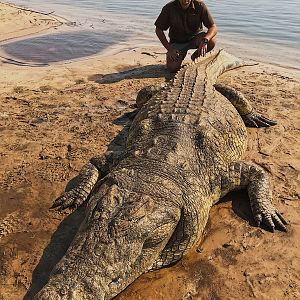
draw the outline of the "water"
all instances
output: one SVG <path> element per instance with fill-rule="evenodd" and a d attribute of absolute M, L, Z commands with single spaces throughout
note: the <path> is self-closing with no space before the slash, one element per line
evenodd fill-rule
<path fill-rule="evenodd" d="M 154 22 L 162 7 L 169 1 L 153 0 L 149 1 L 135 0 L 126 1 L 122 0 L 48 0 L 47 2 L 39 0 L 15 0 L 16 4 L 48 12 L 55 11 L 55 15 L 60 15 L 76 23 L 77 26 L 71 28 L 66 26 L 61 28 L 62 32 L 46 36 L 30 38 L 8 43 L 2 46 L 7 55 L 27 61 L 50 63 L 83 58 L 88 56 L 103 54 L 110 50 L 123 50 L 141 47 L 152 48 L 161 46 L 154 33 Z M 209 8 L 218 27 L 218 35 L 219 45 L 238 55 L 293 68 L 300 69 L 300 0 L 254 0 L 250 1 L 242 0 L 205 0 L 206 4 Z"/>

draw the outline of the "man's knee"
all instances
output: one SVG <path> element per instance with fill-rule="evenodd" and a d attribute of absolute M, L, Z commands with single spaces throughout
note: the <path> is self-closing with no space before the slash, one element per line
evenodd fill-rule
<path fill-rule="evenodd" d="M 181 67 L 182 62 L 184 58 L 183 54 L 182 56 L 181 54 L 177 59 L 176 61 L 173 60 L 167 56 L 167 61 L 166 65 L 168 70 L 169 70 L 169 72 L 173 73 L 178 71 Z"/>
<path fill-rule="evenodd" d="M 167 68 L 169 72 L 174 73 L 178 71 L 181 67 L 181 62 L 179 63 L 175 62 L 177 63 L 167 63 Z"/>

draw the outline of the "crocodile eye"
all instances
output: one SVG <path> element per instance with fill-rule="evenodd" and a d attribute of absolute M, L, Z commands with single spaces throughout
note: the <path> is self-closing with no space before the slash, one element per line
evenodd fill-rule
<path fill-rule="evenodd" d="M 164 224 L 154 229 L 150 236 L 146 240 L 143 245 L 143 249 L 152 249 L 157 247 L 169 237 L 170 228 L 170 224 Z"/>

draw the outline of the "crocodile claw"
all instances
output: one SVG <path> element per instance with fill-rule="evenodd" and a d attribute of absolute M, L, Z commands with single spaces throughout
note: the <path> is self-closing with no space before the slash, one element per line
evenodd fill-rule
<path fill-rule="evenodd" d="M 257 227 L 260 227 L 262 224 L 266 226 L 272 232 L 274 232 L 276 228 L 277 229 L 282 231 L 287 232 L 288 230 L 285 225 L 287 225 L 287 223 L 281 214 L 274 208 L 270 211 L 257 213 L 253 215 L 256 222 Z"/>
<path fill-rule="evenodd" d="M 87 197 L 86 197 L 82 194 L 81 194 L 76 188 L 64 193 L 54 201 L 54 202 L 50 208 L 51 209 L 58 208 L 58 211 L 62 211 L 68 208 L 72 209 L 76 209 L 79 206 L 85 201 Z"/>
<path fill-rule="evenodd" d="M 254 111 L 252 111 L 252 112 L 243 116 L 242 117 L 243 120 L 245 124 L 246 125 L 250 127 L 257 127 L 255 128 L 262 127 L 267 127 L 272 126 L 277 124 L 277 122 L 273 120 L 267 118 Z"/>

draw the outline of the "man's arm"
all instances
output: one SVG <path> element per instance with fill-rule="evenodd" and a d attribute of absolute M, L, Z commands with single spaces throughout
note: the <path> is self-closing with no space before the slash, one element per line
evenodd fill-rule
<path fill-rule="evenodd" d="M 212 38 L 216 36 L 217 32 L 217 27 L 214 23 L 208 30 L 204 37 L 208 39 L 210 41 Z"/>
<path fill-rule="evenodd" d="M 157 25 L 155 31 L 157 36 L 162 44 L 166 49 L 168 51 L 167 55 L 173 60 L 176 61 L 178 58 L 180 53 L 175 49 L 171 47 L 165 35 L 164 31 L 159 28 L 158 29 Z"/>
<path fill-rule="evenodd" d="M 204 56 L 205 56 L 206 52 L 212 50 L 213 46 L 214 48 L 215 41 L 212 40 L 215 36 L 217 33 L 217 28 L 214 21 L 212 16 L 206 5 L 201 0 L 202 14 L 202 20 L 203 24 L 208 30 L 204 36 L 203 38 L 204 40 L 200 42 L 198 50 L 199 55 Z"/>
<path fill-rule="evenodd" d="M 162 30 L 156 26 L 156 27 L 155 31 L 157 36 L 162 44 L 166 49 L 168 52 L 171 48 L 171 47 L 168 41 L 167 40 L 167 39 L 163 30 Z"/>
<path fill-rule="evenodd" d="M 208 30 L 204 36 L 202 41 L 201 41 L 199 45 L 198 52 L 200 56 L 205 56 L 208 50 L 208 46 L 210 41 L 216 36 L 217 32 L 217 27 L 214 23 Z M 208 43 L 206 42 L 205 41 L 206 38 L 208 41 Z"/>

